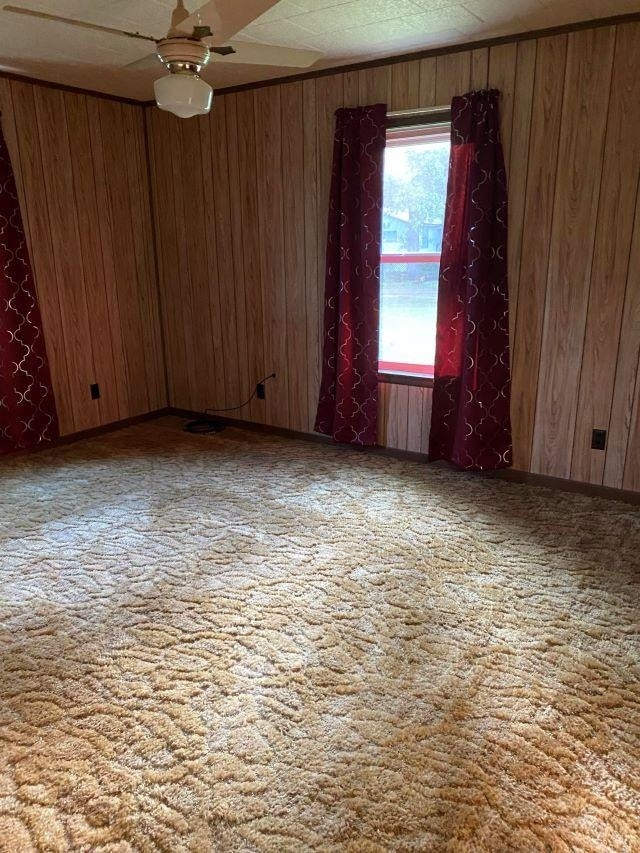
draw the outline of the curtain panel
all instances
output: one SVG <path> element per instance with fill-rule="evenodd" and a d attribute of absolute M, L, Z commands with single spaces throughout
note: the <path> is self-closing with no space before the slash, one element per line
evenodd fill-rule
<path fill-rule="evenodd" d="M 22 449 L 28 449 L 55 439 L 58 434 L 57 418 L 34 282 L 26 243 L 14 176 L 8 152 L 0 124 L 0 454 Z"/>
<path fill-rule="evenodd" d="M 315 427 L 316 431 L 333 437 L 335 441 L 360 445 L 377 444 L 379 300 L 384 146 L 386 141 L 386 105 L 378 104 L 373 106 L 337 110 L 336 118 L 326 260 L 323 365 L 321 387 Z"/>
<path fill-rule="evenodd" d="M 429 460 L 445 459 L 466 470 L 493 470 L 509 467 L 512 462 L 510 395 L 509 316 L 507 261 L 507 194 L 506 175 L 499 126 L 499 91 L 490 90 L 473 92 L 453 99 L 450 161 L 439 285 L 432 419 L 429 446 Z"/>

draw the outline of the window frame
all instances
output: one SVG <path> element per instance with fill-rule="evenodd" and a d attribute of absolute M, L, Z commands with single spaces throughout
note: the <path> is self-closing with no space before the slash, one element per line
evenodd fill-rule
<path fill-rule="evenodd" d="M 385 147 L 401 146 L 410 144 L 411 140 L 423 139 L 429 136 L 438 138 L 444 136 L 450 137 L 451 127 L 451 116 L 449 111 L 439 110 L 431 116 L 427 113 L 410 113 L 405 116 L 390 116 L 388 121 Z M 378 370 L 378 379 L 379 383 L 415 386 L 420 387 L 433 387 L 435 377 L 408 371 L 394 370 Z M 391 263 L 390 258 L 397 258 L 396 262 L 407 262 L 407 257 L 411 257 L 413 262 L 418 262 L 417 255 L 424 262 L 435 261 L 435 253 L 407 253 L 403 255 L 389 254 L 383 255 L 381 251 L 380 263 Z M 442 255 L 438 254 L 437 258 L 438 262 Z"/>

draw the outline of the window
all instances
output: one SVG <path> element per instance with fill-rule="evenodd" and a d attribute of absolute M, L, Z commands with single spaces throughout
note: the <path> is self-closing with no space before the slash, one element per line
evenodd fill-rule
<path fill-rule="evenodd" d="M 379 372 L 432 378 L 435 355 L 436 318 L 439 268 L 443 231 L 450 144 L 448 126 L 439 124 L 420 128 L 402 128 L 388 131 L 384 165 L 384 195 L 381 264 L 380 335 Z"/>

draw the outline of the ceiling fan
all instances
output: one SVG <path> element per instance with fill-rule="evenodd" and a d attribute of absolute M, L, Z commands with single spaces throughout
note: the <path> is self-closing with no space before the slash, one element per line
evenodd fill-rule
<path fill-rule="evenodd" d="M 125 67 L 145 68 L 162 63 L 169 74 L 155 81 L 154 88 L 158 106 L 181 117 L 187 117 L 208 113 L 211 107 L 213 91 L 210 85 L 200 78 L 200 73 L 209 61 L 212 53 L 217 55 L 217 61 L 233 61 L 232 57 L 238 54 L 237 62 L 241 63 L 304 68 L 313 65 L 323 54 L 318 51 L 283 47 L 275 45 L 244 41 L 228 43 L 235 35 L 275 5 L 279 0 L 210 0 L 192 14 L 184 7 L 184 0 L 177 0 L 167 35 L 159 39 L 137 32 L 132 32 L 17 6 L 4 5 L 5 11 L 92 30 L 152 42 L 156 45 L 156 51 Z"/>

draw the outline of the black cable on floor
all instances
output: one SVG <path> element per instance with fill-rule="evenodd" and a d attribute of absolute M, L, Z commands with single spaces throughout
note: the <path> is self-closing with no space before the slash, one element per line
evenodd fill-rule
<path fill-rule="evenodd" d="M 217 433 L 223 431 L 226 427 L 225 423 L 208 418 L 201 418 L 187 423 L 184 428 L 186 432 L 203 435 Z"/>
<path fill-rule="evenodd" d="M 199 434 L 204 435 L 217 433 L 222 431 L 226 428 L 226 424 L 214 418 L 205 417 L 209 414 L 221 414 L 240 410 L 252 402 L 258 392 L 258 386 L 264 384 L 268 379 L 275 378 L 277 374 L 273 373 L 265 377 L 257 383 L 254 391 L 246 401 L 237 406 L 221 409 L 213 409 L 209 408 L 205 409 L 205 416 L 189 422 L 185 425 L 185 431 L 195 434 Z"/>

